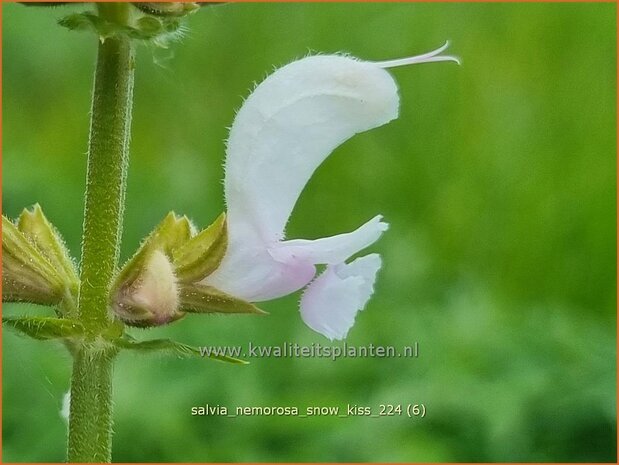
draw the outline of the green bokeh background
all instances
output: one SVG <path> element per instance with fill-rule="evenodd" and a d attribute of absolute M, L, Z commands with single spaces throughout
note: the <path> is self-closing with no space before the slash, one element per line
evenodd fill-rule
<path fill-rule="evenodd" d="M 248 90 L 274 68 L 311 52 L 348 52 L 363 59 L 378 60 L 426 52 L 449 40 L 464 65 L 434 64 L 392 70 L 401 90 L 401 117 L 388 125 L 357 136 L 339 147 L 314 175 L 298 203 L 288 229 L 290 237 L 316 238 L 353 229 L 379 212 L 392 227 L 372 249 L 385 259 L 375 294 L 348 337 L 348 344 L 420 345 L 419 359 L 255 359 L 245 368 L 207 361 L 121 354 L 115 373 L 114 461 L 616 461 L 616 42 L 615 4 L 229 4 L 202 9 L 188 20 L 185 40 L 163 52 L 141 46 L 137 63 L 133 131 L 122 257 L 126 258 L 168 210 L 185 214 L 205 226 L 222 211 L 222 163 L 227 129 Z M 13 216 L 37 201 L 64 235 L 73 254 L 79 255 L 90 98 L 96 38 L 57 27 L 55 19 L 85 6 L 49 9 L 3 5 L 3 213 Z M 69 384 L 70 360 L 60 345 L 27 340 L 3 332 L 3 461 L 64 461 L 66 426 L 58 411 Z M 302 324 L 297 311 L 298 294 L 262 305 L 271 316 L 189 317 L 173 325 L 134 336 L 170 336 L 195 345 L 326 343 Z M 424 402 L 426 418 L 363 418 L 191 417 L 191 406 L 338 406 Z M 47 313 L 34 307 L 5 305 L 4 314 Z"/>

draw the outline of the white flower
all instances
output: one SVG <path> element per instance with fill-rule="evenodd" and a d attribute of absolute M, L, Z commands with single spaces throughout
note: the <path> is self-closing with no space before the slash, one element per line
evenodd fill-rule
<path fill-rule="evenodd" d="M 376 275 L 381 266 L 380 256 L 372 253 L 346 264 L 350 257 L 374 243 L 388 227 L 379 214 L 353 232 L 315 240 L 284 240 L 285 225 L 302 190 L 316 169 L 334 149 L 355 134 L 383 125 L 398 117 L 399 98 L 396 82 L 384 68 L 423 62 L 457 60 L 450 56 L 439 56 L 446 45 L 433 52 L 415 57 L 383 62 L 364 62 L 351 57 L 335 55 L 307 57 L 289 64 L 271 74 L 249 96 L 237 114 L 231 129 L 227 149 L 225 183 L 228 229 L 228 247 L 219 268 L 202 282 L 231 295 L 250 301 L 264 301 L 286 295 L 307 286 L 301 301 L 301 317 L 309 327 L 331 339 L 343 339 L 354 323 L 355 316 L 365 305 L 372 294 Z M 327 264 L 326 270 L 314 280 L 317 264 Z"/>

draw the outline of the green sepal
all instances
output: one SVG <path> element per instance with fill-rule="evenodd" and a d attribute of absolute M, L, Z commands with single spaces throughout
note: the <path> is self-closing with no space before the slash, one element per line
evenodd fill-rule
<path fill-rule="evenodd" d="M 222 213 L 210 226 L 203 230 L 181 247 L 173 251 L 172 256 L 177 276 L 181 282 L 196 282 L 202 280 L 214 271 L 219 265 L 226 251 L 227 245 L 227 230 L 225 213 Z"/>
<path fill-rule="evenodd" d="M 31 211 L 25 208 L 17 221 L 17 227 L 39 250 L 48 260 L 57 272 L 62 273 L 63 280 L 69 287 L 72 293 L 76 296 L 78 291 L 79 283 L 78 272 L 67 247 L 62 237 L 59 232 L 48 220 L 45 216 L 39 204 L 35 204 Z"/>
<path fill-rule="evenodd" d="M 120 32 L 121 26 L 103 19 L 93 12 L 83 12 L 70 14 L 58 20 L 58 24 L 71 30 L 80 31 L 92 31 L 97 33 L 102 38 L 106 38 Z"/>
<path fill-rule="evenodd" d="M 164 17 L 146 16 L 135 19 L 132 25 L 119 24 L 105 19 L 92 12 L 83 12 L 81 13 L 73 13 L 62 18 L 58 21 L 59 25 L 75 31 L 88 31 L 96 33 L 102 41 L 109 38 L 120 36 L 125 36 L 133 39 L 145 41 L 150 41 L 159 46 L 166 48 L 168 43 L 178 37 L 182 31 L 180 18 L 168 16 Z"/>
<path fill-rule="evenodd" d="M 4 302 L 27 302 L 44 305 L 57 305 L 68 295 L 66 290 L 70 285 L 65 283 L 62 275 L 33 243 L 19 230 L 15 224 L 3 216 L 2 221 L 2 280 L 3 284 L 2 297 Z"/>
<path fill-rule="evenodd" d="M 192 357 L 196 356 L 201 357 L 205 357 L 224 362 L 239 364 L 249 364 L 246 361 L 228 356 L 215 354 L 202 354 L 199 349 L 188 345 L 167 339 L 159 339 L 142 341 L 138 341 L 130 336 L 126 335 L 122 338 L 111 340 L 114 345 L 120 349 L 124 349 L 135 350 L 145 352 L 166 352 L 177 356 L 180 358 Z"/>
<path fill-rule="evenodd" d="M 189 241 L 194 233 L 195 228 L 191 223 L 187 216 L 178 217 L 174 212 L 170 212 L 148 237 L 143 245 L 148 247 L 162 249 L 166 255 L 171 256 L 174 251 L 181 247 Z"/>
<path fill-rule="evenodd" d="M 134 281 L 138 278 L 151 253 L 158 249 L 168 256 L 172 256 L 174 251 L 190 240 L 194 229 L 189 219 L 185 216 L 179 218 L 171 211 L 155 228 L 142 243 L 135 255 L 125 264 L 115 279 L 112 288 L 112 297 L 115 297 L 117 291 L 132 285 Z"/>
<path fill-rule="evenodd" d="M 23 334 L 38 340 L 63 339 L 80 337 L 84 334 L 85 330 L 83 326 L 79 321 L 61 318 L 38 317 L 3 317 L 2 322 L 9 327 Z"/>
<path fill-rule="evenodd" d="M 189 285 L 182 285 L 180 289 L 180 306 L 182 311 L 190 313 L 240 313 L 259 314 L 264 315 L 268 313 L 260 309 L 251 303 L 231 296 L 209 286 L 198 284 L 191 284 Z"/>

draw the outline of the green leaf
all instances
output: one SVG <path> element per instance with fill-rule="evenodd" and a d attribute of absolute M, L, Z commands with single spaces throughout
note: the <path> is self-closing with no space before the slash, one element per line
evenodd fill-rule
<path fill-rule="evenodd" d="M 224 362 L 239 364 L 248 364 L 248 362 L 228 356 L 215 354 L 203 355 L 199 349 L 188 345 L 167 339 L 159 339 L 142 341 L 138 341 L 129 336 L 123 338 L 115 339 L 110 341 L 119 348 L 147 352 L 166 352 L 182 358 L 198 356 L 199 357 L 205 357 Z"/>
<path fill-rule="evenodd" d="M 247 313 L 264 315 L 268 313 L 260 309 L 251 303 L 231 296 L 209 286 L 198 284 L 182 285 L 180 293 L 180 304 L 181 310 L 190 313 Z"/>
<path fill-rule="evenodd" d="M 173 260 L 178 278 L 183 282 L 196 282 L 202 280 L 214 271 L 219 265 L 226 251 L 227 245 L 227 230 L 225 213 L 222 213 L 210 226 L 202 231 L 182 246 L 173 252 Z"/>
<path fill-rule="evenodd" d="M 9 327 L 23 334 L 38 340 L 44 340 L 70 338 L 78 337 L 84 335 L 84 328 L 79 321 L 66 319 L 42 317 L 3 317 L 2 322 Z"/>

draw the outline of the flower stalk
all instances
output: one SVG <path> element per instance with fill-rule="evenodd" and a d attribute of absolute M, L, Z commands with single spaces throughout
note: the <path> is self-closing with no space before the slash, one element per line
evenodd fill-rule
<path fill-rule="evenodd" d="M 134 77 L 134 46 L 128 36 L 118 35 L 99 42 L 92 103 L 84 218 L 78 316 L 86 331 L 84 342 L 75 352 L 71 386 L 71 403 L 69 425 L 68 462 L 109 462 L 111 458 L 112 414 L 112 365 L 115 352 L 105 347 L 100 338 L 113 322 L 108 310 L 109 289 L 118 264 L 126 185 Z M 120 24 L 128 24 L 131 5 L 120 3 L 99 3 L 97 6 L 100 18 Z"/>

